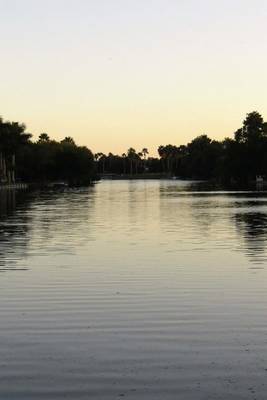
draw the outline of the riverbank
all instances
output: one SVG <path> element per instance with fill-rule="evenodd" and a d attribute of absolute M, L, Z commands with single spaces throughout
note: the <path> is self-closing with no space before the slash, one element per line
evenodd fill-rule
<path fill-rule="evenodd" d="M 170 178 L 177 179 L 170 174 L 162 173 L 143 173 L 141 174 L 99 174 L 100 179 L 105 180 L 128 180 L 135 179 L 133 180 L 140 179 L 140 180 L 147 179 L 172 179 Z"/>

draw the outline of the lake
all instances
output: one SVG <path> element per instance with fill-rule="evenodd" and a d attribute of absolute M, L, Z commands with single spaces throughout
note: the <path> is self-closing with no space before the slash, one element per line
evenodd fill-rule
<path fill-rule="evenodd" d="M 130 181 L 103 181 L 90 188 L 60 192 L 21 193 L 4 192 L 0 194 L 0 400 L 70 399 L 74 400 L 91 399 L 186 400 L 249 399 L 266 400 L 267 370 L 267 192 L 239 191 L 216 191 L 206 188 L 205 184 L 181 181 L 134 180 Z"/>

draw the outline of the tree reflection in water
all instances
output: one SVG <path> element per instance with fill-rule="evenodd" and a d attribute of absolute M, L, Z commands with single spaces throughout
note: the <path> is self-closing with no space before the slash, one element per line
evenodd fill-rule
<path fill-rule="evenodd" d="M 1 190 L 0 193 L 0 273 L 9 270 L 26 270 L 27 268 L 18 265 L 18 261 L 22 258 L 26 257 L 29 238 L 30 219 L 28 214 L 24 212 L 19 213 L 19 210 L 27 207 L 30 200 L 26 193 L 13 190 Z"/>
<path fill-rule="evenodd" d="M 88 188 L 70 189 L 65 192 L 59 191 L 23 192 L 3 190 L 0 193 L 0 271 L 27 269 L 26 258 L 28 252 L 32 255 L 44 256 L 64 254 L 65 255 L 75 253 L 76 246 L 81 245 L 88 240 L 93 240 L 90 235 L 90 231 L 88 221 L 91 217 L 91 211 L 94 206 L 94 186 Z"/>
<path fill-rule="evenodd" d="M 242 212 L 235 215 L 237 229 L 244 238 L 245 242 L 245 250 L 247 255 L 254 261 L 261 263 L 263 263 L 266 257 L 267 231 L 267 215 L 265 212 L 255 211 L 249 212 Z"/>

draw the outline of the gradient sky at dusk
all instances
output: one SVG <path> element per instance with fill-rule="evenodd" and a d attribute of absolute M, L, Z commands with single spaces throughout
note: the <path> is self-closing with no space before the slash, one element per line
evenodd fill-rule
<path fill-rule="evenodd" d="M 214 138 L 229 136 L 240 126 L 247 112 L 258 110 L 267 120 L 267 0 L 257 0 L 133 0 L 0 0 L 0 23 L 1 67 L 0 114 L 5 119 L 23 121 L 36 138 L 40 132 L 46 132 L 52 137 L 58 139 L 68 136 L 73 136 L 77 143 L 86 145 L 94 151 L 121 153 L 131 146 L 139 150 L 146 146 L 154 155 L 158 145 L 171 143 L 177 145 L 186 143 L 199 134 L 205 133 Z"/>

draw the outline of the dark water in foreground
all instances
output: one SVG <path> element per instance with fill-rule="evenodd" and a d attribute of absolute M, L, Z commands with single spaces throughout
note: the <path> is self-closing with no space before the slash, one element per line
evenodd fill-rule
<path fill-rule="evenodd" d="M 0 246 L 0 400 L 67 399 L 93 399 L 184 400 L 251 399 L 266 400 L 267 394 L 267 192 L 206 192 L 189 183 L 173 181 L 107 181 L 88 189 L 63 193 L 46 193 L 28 196 L 22 201 L 11 192 L 7 199 L 1 193 Z"/>

